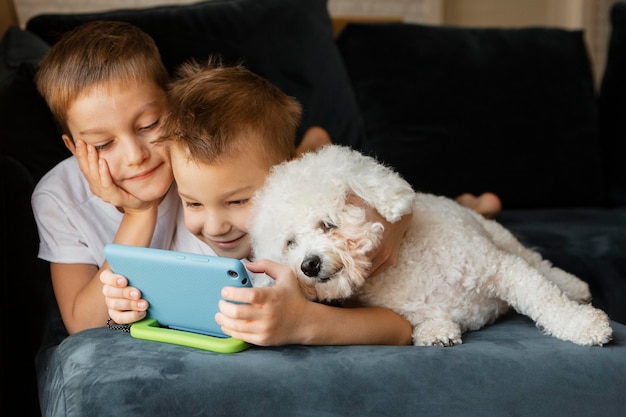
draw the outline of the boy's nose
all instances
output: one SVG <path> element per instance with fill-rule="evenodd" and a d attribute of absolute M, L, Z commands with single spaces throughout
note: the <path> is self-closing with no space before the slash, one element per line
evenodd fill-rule
<path fill-rule="evenodd" d="M 203 226 L 203 230 L 205 235 L 210 236 L 219 236 L 223 235 L 227 233 L 231 230 L 231 225 L 227 218 L 219 213 L 209 213 L 205 218 Z"/>
<path fill-rule="evenodd" d="M 133 138 L 126 141 L 127 145 L 125 148 L 126 157 L 130 165 L 137 165 L 143 162 L 144 160 L 149 158 L 151 152 L 149 146 L 143 143 L 143 141 Z"/>

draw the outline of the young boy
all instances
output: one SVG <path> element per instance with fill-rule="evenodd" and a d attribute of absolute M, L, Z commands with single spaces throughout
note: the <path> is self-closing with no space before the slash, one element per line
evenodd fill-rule
<path fill-rule="evenodd" d="M 32 204 L 40 237 L 39 257 L 50 262 L 53 288 L 66 329 L 70 334 L 83 329 L 103 326 L 109 316 L 103 299 L 99 273 L 108 267 L 103 254 L 104 244 L 111 242 L 142 246 L 169 247 L 174 234 L 179 203 L 168 159 L 161 148 L 153 146 L 152 142 L 158 138 L 161 122 L 166 112 L 166 88 L 169 78 L 153 40 L 134 26 L 116 22 L 92 22 L 72 31 L 54 46 L 42 61 L 36 77 L 37 85 L 62 129 L 64 144 L 77 158 L 71 157 L 63 161 L 42 178 L 33 193 Z M 103 189 L 94 189 L 95 181 L 88 182 L 80 170 L 89 176 L 102 178 Z M 108 194 L 113 183 L 115 192 Z"/>
<path fill-rule="evenodd" d="M 36 80 L 39 91 L 43 95 L 62 129 L 64 142 L 74 156 L 62 162 L 41 179 L 32 196 L 32 205 L 40 237 L 39 258 L 49 261 L 53 288 L 66 330 L 71 334 L 81 330 L 104 326 L 109 318 L 98 274 L 108 268 L 103 252 L 104 244 L 111 242 L 170 249 L 176 230 L 177 216 L 182 215 L 169 161 L 161 147 L 155 147 L 152 142 L 160 137 L 160 125 L 167 111 L 165 91 L 169 78 L 154 41 L 146 33 L 127 23 L 98 21 L 84 24 L 69 33 L 53 46 L 40 65 Z M 301 143 L 305 146 L 324 139 L 325 131 L 318 128 L 309 131 Z M 183 226 L 178 233 L 188 233 Z"/>

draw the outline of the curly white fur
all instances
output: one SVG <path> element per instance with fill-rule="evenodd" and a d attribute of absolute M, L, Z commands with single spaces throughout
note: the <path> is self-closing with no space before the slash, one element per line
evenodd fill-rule
<path fill-rule="evenodd" d="M 479 329 L 492 322 L 511 307 L 532 319 L 547 334 L 582 345 L 603 345 L 612 339 L 612 331 L 607 314 L 589 304 L 591 296 L 587 283 L 552 265 L 537 253 L 525 247 L 507 230 L 494 220 L 489 220 L 445 197 L 415 192 L 397 173 L 373 159 L 343 146 L 332 145 L 293 161 L 276 166 L 255 198 L 249 230 L 256 259 L 266 258 L 289 265 L 295 272 L 303 289 L 311 299 L 330 300 L 353 297 L 364 304 L 388 307 L 402 315 L 413 325 L 413 344 L 448 346 L 461 343 L 463 332 Z M 345 203 L 348 194 L 355 194 L 373 207 L 391 223 L 412 212 L 412 223 L 402 245 L 396 265 L 380 274 L 367 279 L 370 263 L 366 255 L 379 244 L 383 231 L 383 224 L 368 222 L 363 208 Z"/>

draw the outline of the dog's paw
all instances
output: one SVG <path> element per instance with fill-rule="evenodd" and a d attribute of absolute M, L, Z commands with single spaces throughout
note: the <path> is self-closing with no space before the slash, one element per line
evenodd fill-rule
<path fill-rule="evenodd" d="M 548 332 L 554 336 L 563 340 L 568 340 L 580 345 L 589 346 L 595 345 L 600 346 L 608 343 L 613 339 L 612 335 L 613 331 L 611 327 L 609 318 L 605 312 L 590 305 L 577 305 L 577 308 L 567 318 L 566 322 L 559 323 L 560 325 Z"/>
<path fill-rule="evenodd" d="M 438 319 L 424 321 L 413 329 L 413 345 L 418 346 L 434 346 L 447 347 L 457 345 L 462 343 L 462 333 L 460 327 L 457 323 L 450 321 Z"/>

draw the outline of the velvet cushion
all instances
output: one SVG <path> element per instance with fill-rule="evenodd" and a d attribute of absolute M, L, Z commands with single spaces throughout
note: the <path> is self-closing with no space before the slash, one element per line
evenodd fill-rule
<path fill-rule="evenodd" d="M 355 98 L 333 38 L 332 27 L 325 0 L 215 0 L 188 5 L 70 15 L 43 15 L 32 18 L 26 27 L 50 43 L 56 42 L 60 34 L 82 23 L 92 20 L 119 20 L 133 23 L 153 37 L 161 52 L 163 60 L 170 72 L 189 58 L 204 59 L 213 53 L 220 53 L 228 63 L 242 62 L 252 70 L 271 81 L 285 92 L 299 100 L 305 110 L 298 137 L 309 127 L 315 125 L 322 126 L 328 131 L 335 142 L 357 147 L 362 133 L 362 124 Z"/>
<path fill-rule="evenodd" d="M 49 47 L 46 43 L 35 35 L 16 26 L 10 26 L 5 33 L 0 44 L 0 92 L 7 86 L 10 85 L 17 71 L 21 64 L 26 62 L 34 64 L 37 64 L 43 55 L 48 51 Z"/>
<path fill-rule="evenodd" d="M 60 133 L 56 127 L 53 117 L 45 102 L 36 89 L 33 79 L 37 64 L 49 49 L 48 45 L 35 34 L 17 27 L 10 27 L 0 45 L 0 152 L 10 156 L 21 162 L 36 181 L 61 160 L 70 155 L 62 142 Z"/>
<path fill-rule="evenodd" d="M 38 362 L 49 364 L 39 370 L 44 415 L 69 417 L 90 415 L 133 416 L 333 416 L 509 416 L 621 416 L 626 408 L 626 343 L 626 326 L 614 322 L 615 341 L 603 347 L 584 347 L 543 335 L 528 318 L 512 314 L 485 328 L 465 335 L 463 344 L 448 348 L 401 346 L 317 346 L 253 347 L 240 353 L 222 354 L 162 343 L 135 339 L 127 333 L 100 328 L 77 333 L 67 338 L 58 346 L 42 352 Z"/>
<path fill-rule="evenodd" d="M 626 154 L 626 126 L 624 122 L 626 110 L 626 2 L 618 2 L 611 8 L 611 32 L 609 42 L 605 72 L 602 80 L 600 94 L 600 114 L 602 136 L 607 163 L 606 167 L 609 180 L 610 202 L 617 205 L 626 205 L 626 165 L 623 158 Z"/>
<path fill-rule="evenodd" d="M 0 112 L 4 121 L 0 125 L 0 152 L 7 154 L 22 162 L 36 182 L 60 161 L 71 155 L 65 146 L 61 138 L 61 134 L 47 105 L 36 89 L 33 79 L 37 65 L 26 62 L 20 65 L 11 84 L 0 93 Z"/>
<path fill-rule="evenodd" d="M 500 195 L 506 208 L 514 208 L 600 205 L 605 199 L 601 154 L 597 137 L 597 112 L 591 69 L 581 32 L 542 28 L 484 29 L 390 23 L 386 24 L 350 24 L 340 33 L 337 43 L 354 87 L 365 124 L 366 134 L 362 149 L 398 169 L 416 189 L 452 197 L 467 191 L 492 191 Z"/>

